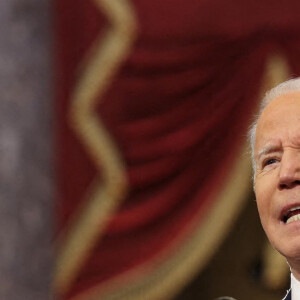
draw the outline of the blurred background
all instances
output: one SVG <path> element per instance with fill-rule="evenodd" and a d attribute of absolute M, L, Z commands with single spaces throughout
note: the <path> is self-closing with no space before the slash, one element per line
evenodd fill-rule
<path fill-rule="evenodd" d="M 299 52 L 300 48 L 300 3 L 296 1 L 262 1 L 128 0 L 3 0 L 0 5 L 2 25 L 0 38 L 1 94 L 0 149 L 1 155 L 0 180 L 0 299 L 70 299 L 74 300 L 115 299 L 188 299 L 211 299 L 228 295 L 242 300 L 263 299 L 281 299 L 289 285 L 289 270 L 284 260 L 270 246 L 260 225 L 251 180 L 252 174 L 247 136 L 247 131 L 264 92 L 281 81 L 300 74 Z"/>

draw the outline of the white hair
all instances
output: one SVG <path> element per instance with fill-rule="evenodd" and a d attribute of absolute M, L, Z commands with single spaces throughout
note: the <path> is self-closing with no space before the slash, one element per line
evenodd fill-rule
<path fill-rule="evenodd" d="M 275 99 L 283 95 L 294 92 L 300 91 L 300 77 L 296 77 L 298 78 L 291 79 L 284 82 L 276 86 L 267 92 L 262 100 L 260 107 L 259 112 L 255 117 L 248 134 L 250 142 L 251 148 L 251 153 L 254 178 L 255 180 L 256 167 L 255 162 L 254 151 L 256 134 L 257 124 L 260 117 L 263 111 L 270 102 Z"/>

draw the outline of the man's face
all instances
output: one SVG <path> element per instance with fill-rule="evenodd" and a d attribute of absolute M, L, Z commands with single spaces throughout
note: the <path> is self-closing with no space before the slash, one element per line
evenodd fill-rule
<path fill-rule="evenodd" d="M 256 135 L 255 148 L 256 173 L 255 180 L 255 190 L 258 208 L 263 227 L 270 241 L 277 250 L 289 259 L 300 259 L 300 92 L 295 92 L 284 95 L 272 101 L 264 110 L 258 122 Z"/>

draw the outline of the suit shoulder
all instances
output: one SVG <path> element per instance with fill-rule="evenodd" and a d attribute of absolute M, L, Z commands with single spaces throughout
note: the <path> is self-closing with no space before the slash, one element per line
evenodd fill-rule
<path fill-rule="evenodd" d="M 286 296 L 281 300 L 291 300 L 291 290 L 288 290 Z"/>

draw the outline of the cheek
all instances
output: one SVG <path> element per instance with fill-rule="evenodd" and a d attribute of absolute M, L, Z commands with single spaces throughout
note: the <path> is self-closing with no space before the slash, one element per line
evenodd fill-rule
<path fill-rule="evenodd" d="M 272 232 L 272 225 L 271 210 L 271 204 L 269 200 L 270 199 L 267 194 L 266 192 L 262 192 L 260 191 L 256 193 L 257 209 L 258 207 L 258 209 L 260 220 L 263 228 L 269 239 L 272 240 L 272 235 L 271 230 Z"/>
<path fill-rule="evenodd" d="M 270 202 L 271 196 L 271 192 L 269 188 L 268 190 L 268 186 L 260 183 L 259 183 L 255 185 L 255 190 L 257 205 L 259 213 L 262 223 L 264 223 L 269 214 L 270 210 L 271 200 Z"/>
<path fill-rule="evenodd" d="M 265 222 L 267 217 L 268 207 L 266 203 L 260 199 L 259 201 L 257 198 L 257 206 L 260 218 L 262 223 L 264 224 Z"/>

